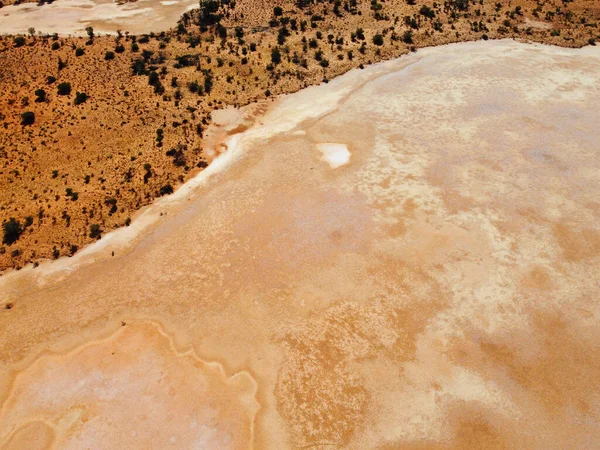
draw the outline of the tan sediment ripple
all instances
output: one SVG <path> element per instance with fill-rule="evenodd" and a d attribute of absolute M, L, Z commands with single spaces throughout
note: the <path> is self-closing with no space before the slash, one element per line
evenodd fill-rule
<path fill-rule="evenodd" d="M 45 448 L 53 440 L 56 448 L 202 448 L 239 449 L 246 448 L 252 437 L 253 418 L 258 406 L 254 400 L 254 384 L 251 376 L 242 373 L 227 379 L 220 366 L 202 361 L 191 352 L 179 353 L 157 325 L 142 323 L 127 326 L 108 339 L 88 344 L 67 354 L 44 356 L 17 376 L 0 415 L 0 436 L 8 440 L 8 448 Z"/>
<path fill-rule="evenodd" d="M 257 125 L 230 140 L 227 153 L 192 184 L 149 209 L 161 219 L 144 226 L 143 218 L 72 258 L 1 277 L 2 301 L 13 306 L 0 314 L 0 391 L 4 415 L 15 417 L 9 431 L 12 445 L 38 429 L 40 442 L 61 439 L 57 429 L 63 410 L 80 411 L 75 397 L 64 397 L 61 406 L 36 412 L 34 400 L 15 392 L 31 393 L 48 374 L 42 369 L 52 362 L 74 378 L 86 379 L 74 369 L 74 357 L 38 356 L 45 351 L 74 355 L 115 345 L 115 368 L 136 367 L 134 358 L 119 357 L 119 334 L 99 344 L 88 342 L 114 334 L 122 322 L 157 321 L 179 348 L 190 348 L 205 361 L 217 361 L 224 367 L 218 387 L 239 410 L 216 406 L 226 431 L 253 448 L 592 448 L 600 439 L 600 326 L 600 229 L 600 112 L 600 49 L 568 50 L 503 41 L 442 46 L 369 68 L 277 100 Z M 236 427 L 254 411 L 247 402 L 250 389 L 226 384 L 235 372 L 257 383 L 254 441 Z M 318 144 L 344 144 L 352 154 L 349 162 L 334 169 L 322 157 Z M 192 405 L 215 399 L 205 391 L 186 395 Z M 149 337 L 136 348 L 141 353 L 161 346 Z M 163 381 L 187 390 L 186 380 L 173 374 Z M 134 339 L 145 333 L 128 324 L 121 333 Z M 167 352 L 166 361 L 185 366 L 187 359 Z M 194 373 L 204 381 L 208 370 L 202 365 Z M 168 417 L 164 425 L 179 427 L 176 417 Z"/>

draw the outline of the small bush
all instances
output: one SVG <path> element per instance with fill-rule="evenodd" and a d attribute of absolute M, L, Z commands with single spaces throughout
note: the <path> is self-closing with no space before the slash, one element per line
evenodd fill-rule
<path fill-rule="evenodd" d="M 143 75 L 147 73 L 145 60 L 142 58 L 136 58 L 138 59 L 134 60 L 131 66 L 132 71 L 133 75 Z"/>
<path fill-rule="evenodd" d="M 279 64 L 281 61 L 281 55 L 280 51 L 278 47 L 276 47 L 272 50 L 271 55 L 271 59 L 274 65 L 275 64 Z"/>
<path fill-rule="evenodd" d="M 433 19 L 435 16 L 435 12 L 429 7 L 425 5 L 423 5 L 419 11 L 420 14 L 428 18 Z"/>
<path fill-rule="evenodd" d="M 24 230 L 20 222 L 14 218 L 10 218 L 9 220 L 3 223 L 3 230 L 4 234 L 3 237 L 3 244 L 11 245 L 19 239 Z"/>
<path fill-rule="evenodd" d="M 95 239 L 100 239 L 101 237 L 102 232 L 101 228 L 99 224 L 92 224 L 90 227 L 90 235 L 89 233 L 90 238 Z"/>
<path fill-rule="evenodd" d="M 152 56 L 154 53 L 153 51 L 147 50 L 146 49 L 142 51 L 142 57 L 145 61 L 149 61 Z"/>
<path fill-rule="evenodd" d="M 32 111 L 28 111 L 21 114 L 21 120 L 22 118 L 21 124 L 24 125 L 31 125 L 34 123 L 35 119 L 35 115 Z"/>
<path fill-rule="evenodd" d="M 198 92 L 201 87 L 197 81 L 192 81 L 194 82 L 189 83 L 188 88 L 190 92 L 194 93 L 198 93 Z"/>
<path fill-rule="evenodd" d="M 26 42 L 25 38 L 22 36 L 18 36 L 14 38 L 13 41 L 15 47 L 19 47 L 23 46 Z"/>
<path fill-rule="evenodd" d="M 83 92 L 77 92 L 75 97 L 74 104 L 77 105 L 78 105 L 85 102 L 88 98 L 87 94 Z"/>
<path fill-rule="evenodd" d="M 115 57 L 115 53 L 111 51 L 107 51 L 105 54 L 105 60 L 113 60 Z"/>
<path fill-rule="evenodd" d="M 83 48 L 78 47 L 75 51 L 75 56 L 78 57 L 83 56 L 85 52 Z"/>
<path fill-rule="evenodd" d="M 376 34 L 373 38 L 373 43 L 378 46 L 382 46 L 384 42 L 383 36 L 380 34 Z"/>
<path fill-rule="evenodd" d="M 159 191 L 159 195 L 162 196 L 171 194 L 174 192 L 173 187 L 169 184 L 162 186 Z"/>
<path fill-rule="evenodd" d="M 63 82 L 58 85 L 57 88 L 58 95 L 65 96 L 65 95 L 69 95 L 71 92 L 71 84 L 67 82 Z"/>
<path fill-rule="evenodd" d="M 46 101 L 46 91 L 42 89 L 39 89 L 35 91 L 36 98 L 35 102 L 42 102 Z"/>
<path fill-rule="evenodd" d="M 208 94 L 211 92 L 213 85 L 213 77 L 210 71 L 205 71 L 204 87 L 204 91 Z"/>
<path fill-rule="evenodd" d="M 148 81 L 150 85 L 154 86 L 158 84 L 160 80 L 157 72 L 153 71 L 148 75 Z"/>
<path fill-rule="evenodd" d="M 47 76 L 46 81 L 47 84 L 54 84 L 52 83 L 56 82 L 56 78 L 53 76 Z"/>

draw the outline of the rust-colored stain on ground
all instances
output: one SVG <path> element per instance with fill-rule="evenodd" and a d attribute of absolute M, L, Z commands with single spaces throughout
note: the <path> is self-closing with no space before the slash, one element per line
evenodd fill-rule
<path fill-rule="evenodd" d="M 600 220 L 598 202 L 600 195 L 600 53 L 597 48 L 571 50 L 503 41 L 435 47 L 278 99 L 253 126 L 226 141 L 228 152 L 171 197 L 151 207 L 127 229 L 115 232 L 74 257 L 6 274 L 1 278 L 0 347 L 0 445 L 9 448 L 199 448 L 314 449 L 593 448 L 600 440 L 600 302 Z M 330 154 L 336 164 L 323 158 L 323 145 L 344 154 Z"/>

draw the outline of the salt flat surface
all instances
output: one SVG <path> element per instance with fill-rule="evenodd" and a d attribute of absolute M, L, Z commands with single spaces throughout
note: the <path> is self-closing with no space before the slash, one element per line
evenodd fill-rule
<path fill-rule="evenodd" d="M 116 34 L 116 30 L 127 31 L 134 34 L 149 33 L 153 31 L 171 29 L 177 22 L 183 13 L 198 7 L 198 1 L 192 0 L 139 0 L 119 5 L 115 0 L 57 0 L 53 3 L 40 6 L 32 3 L 23 3 L 19 5 L 9 5 L 0 9 L 0 33 L 11 34 L 27 34 L 30 27 L 41 33 L 58 33 L 62 35 L 85 35 L 87 26 L 92 26 L 97 34 L 109 33 Z"/>
<path fill-rule="evenodd" d="M 328 163 L 331 168 L 335 169 L 349 163 L 351 154 L 345 144 L 333 143 L 322 143 L 317 145 L 317 147 L 322 154 L 322 159 Z"/>
<path fill-rule="evenodd" d="M 116 448 L 126 442 L 128 447 L 215 445 L 225 448 L 498 448 L 588 448 L 600 439 L 600 348 L 600 154 L 600 47 L 573 50 L 503 41 L 459 44 L 423 50 L 278 99 L 255 126 L 228 139 L 228 150 L 200 175 L 144 211 L 129 227 L 109 234 L 74 257 L 42 264 L 0 277 L 0 302 L 13 302 L 0 316 L 0 446 L 52 441 L 56 448 L 80 448 L 96 439 Z M 324 143 L 334 165 L 350 157 L 338 145 L 349 145 L 352 161 L 333 170 L 318 147 Z M 222 113 L 223 123 L 236 119 L 231 111 Z"/>

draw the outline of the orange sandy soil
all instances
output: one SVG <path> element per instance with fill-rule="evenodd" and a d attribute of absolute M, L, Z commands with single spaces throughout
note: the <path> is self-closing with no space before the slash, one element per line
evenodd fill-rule
<path fill-rule="evenodd" d="M 228 37 L 221 39 L 215 26 L 202 30 L 197 24 L 197 10 L 183 16 L 180 28 L 150 36 L 51 37 L 47 36 L 0 37 L 0 216 L 4 225 L 12 218 L 18 222 L 19 239 L 5 239 L 0 249 L 0 269 L 18 268 L 41 259 L 70 255 L 105 232 L 128 224 L 134 212 L 201 170 L 219 152 L 203 142 L 203 131 L 211 121 L 211 110 L 229 105 L 239 106 L 322 82 L 363 64 L 395 58 L 416 48 L 452 42 L 509 37 L 572 47 L 593 43 L 600 34 L 598 1 L 503 2 L 500 8 L 492 1 L 471 2 L 465 11 L 453 5 L 433 7 L 433 2 L 388 1 L 380 3 L 361 2 L 356 5 L 307 2 L 303 9 L 291 2 L 279 2 L 283 12 L 276 23 L 268 24 L 274 18 L 273 3 L 244 0 L 220 8 Z M 144 75 L 132 75 L 132 63 L 143 55 L 147 50 Z M 70 95 L 58 95 L 57 86 L 65 81 L 73 86 Z M 36 118 L 32 125 L 22 125 L 21 113 L 32 111 Z M 419 12 L 424 4 L 433 8 L 435 18 L 428 18 Z M 150 86 L 148 72 L 157 72 L 160 88 Z M 189 55 L 190 66 L 177 68 L 178 57 Z M 125 48 L 110 60 L 105 59 L 106 51 L 114 51 L 119 44 Z M 282 62 L 271 64 L 273 48 L 279 48 Z M 74 105 L 76 92 L 86 92 L 86 102 Z M 46 91 L 46 100 L 37 102 L 35 92 L 40 88 Z M 277 41 L 282 28 L 289 32 L 283 43 Z M 190 92 L 191 82 L 197 82 L 202 92 Z M 204 88 L 207 77 L 214 83 L 209 93 Z M 383 38 L 383 45 L 373 43 L 377 33 Z M 162 144 L 157 139 L 159 128 L 163 134 Z M 76 48 L 84 49 L 82 56 L 76 56 Z M 412 29 L 412 44 L 405 34 Z M 67 64 L 59 71 L 59 59 Z M 57 79 L 49 84 L 49 75 Z"/>

